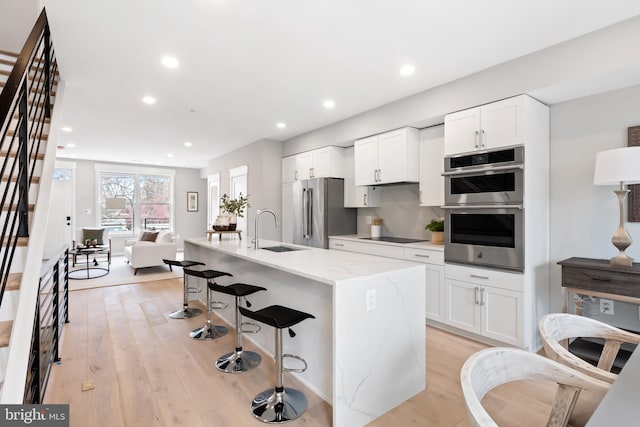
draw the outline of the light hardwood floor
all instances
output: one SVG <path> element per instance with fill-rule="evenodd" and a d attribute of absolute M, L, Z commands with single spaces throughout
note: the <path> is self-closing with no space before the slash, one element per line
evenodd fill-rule
<path fill-rule="evenodd" d="M 168 319 L 166 315 L 179 307 L 182 296 L 182 281 L 175 279 L 70 292 L 70 323 L 66 325 L 61 351 L 62 362 L 53 367 L 44 403 L 70 403 L 71 426 L 213 426 L 217 427 L 256 426 L 263 425 L 250 415 L 248 407 L 254 395 L 273 385 L 274 362 L 263 354 L 263 363 L 253 371 L 237 375 L 218 372 L 213 365 L 215 358 L 234 349 L 235 337 L 232 329 L 225 338 L 204 342 L 189 339 L 188 331 L 202 325 L 205 320 L 205 316 L 182 320 Z M 468 422 L 459 382 L 460 369 L 466 358 L 486 345 L 427 326 L 427 389 L 370 424 L 377 427 L 396 426 L 468 426 Z M 488 395 L 483 402 L 499 424 L 517 426 L 544 425 L 555 390 L 548 384 L 522 382 L 502 386 Z M 302 390 L 309 399 L 309 409 L 302 417 L 289 425 L 331 426 L 331 407 L 287 373 L 284 384 Z M 89 380 L 94 382 L 95 389 L 82 392 L 82 382 Z M 245 340 L 245 348 L 257 351 L 250 341 Z M 398 369 L 402 369 L 402 363 L 398 360 Z"/>

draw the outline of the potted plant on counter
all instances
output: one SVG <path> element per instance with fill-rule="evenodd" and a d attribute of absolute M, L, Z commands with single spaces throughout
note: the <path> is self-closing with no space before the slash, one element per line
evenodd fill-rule
<path fill-rule="evenodd" d="M 229 196 L 225 193 L 221 199 L 221 205 L 219 206 L 222 210 L 228 214 L 229 224 L 228 230 L 232 231 L 236 229 L 237 221 L 237 217 L 244 217 L 244 213 L 246 208 L 250 207 L 248 200 L 248 195 L 243 195 L 241 191 L 238 198 L 234 199 Z"/>
<path fill-rule="evenodd" d="M 431 242 L 434 244 L 444 244 L 444 219 L 432 219 L 430 223 L 425 226 L 425 229 L 431 231 Z"/>

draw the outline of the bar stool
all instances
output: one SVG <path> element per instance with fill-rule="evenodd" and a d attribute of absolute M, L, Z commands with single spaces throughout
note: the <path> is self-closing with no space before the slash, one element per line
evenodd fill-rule
<path fill-rule="evenodd" d="M 187 275 L 184 269 L 186 267 L 191 267 L 197 265 L 205 265 L 203 262 L 193 261 L 186 260 L 182 261 L 163 259 L 164 264 L 168 264 L 171 272 L 172 270 L 172 266 L 182 267 L 183 269 L 183 308 L 169 314 L 168 317 L 175 319 L 180 319 L 196 317 L 201 314 L 202 310 L 198 308 L 190 308 L 188 305 L 188 293 L 194 293 L 199 292 L 199 288 L 189 287 L 188 288 Z"/>
<path fill-rule="evenodd" d="M 231 274 L 214 270 L 193 270 L 185 267 L 184 271 L 187 275 L 191 275 L 197 277 L 207 279 L 207 322 L 203 327 L 195 329 L 190 332 L 190 337 L 199 340 L 209 340 L 221 337 L 227 334 L 228 330 L 225 326 L 213 325 L 212 322 L 212 315 L 213 309 L 224 309 L 229 305 L 225 303 L 217 301 L 211 301 L 211 294 L 210 287 L 212 283 L 215 284 L 215 278 L 223 276 L 232 276 Z"/>
<path fill-rule="evenodd" d="M 239 373 L 248 371 L 259 365 L 261 358 L 259 354 L 251 351 L 244 351 L 242 347 L 242 333 L 256 333 L 260 331 L 260 325 L 249 322 L 242 322 L 242 317 L 239 310 L 240 306 L 240 299 L 244 297 L 247 308 L 252 306 L 246 298 L 247 296 L 260 291 L 266 291 L 266 288 L 242 283 L 236 283 L 226 286 L 222 286 L 215 283 L 209 283 L 209 290 L 235 296 L 236 346 L 235 351 L 221 356 L 215 363 L 217 369 L 229 373 Z M 247 330 L 243 329 L 243 325 L 251 325 L 257 328 L 254 330 Z"/>
<path fill-rule="evenodd" d="M 283 372 L 304 372 L 308 368 L 305 360 L 299 356 L 288 354 L 283 354 L 282 343 L 282 328 L 289 328 L 289 335 L 293 338 L 295 334 L 290 327 L 308 318 L 315 318 L 313 315 L 278 305 L 273 305 L 254 312 L 243 307 L 239 307 L 240 312 L 245 316 L 271 326 L 275 328 L 275 355 L 276 369 L 275 388 L 266 390 L 258 394 L 251 403 L 251 410 L 254 417 L 259 420 L 266 423 L 283 423 L 294 420 L 303 414 L 307 408 L 307 399 L 303 393 L 295 389 L 283 387 Z M 304 364 L 304 368 L 300 369 L 287 368 L 283 367 L 283 359 L 286 357 L 298 359 Z"/>

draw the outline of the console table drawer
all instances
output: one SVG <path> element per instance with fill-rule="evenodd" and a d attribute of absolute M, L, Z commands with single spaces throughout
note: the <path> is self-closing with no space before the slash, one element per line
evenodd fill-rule
<path fill-rule="evenodd" d="M 562 287 L 579 289 L 590 291 L 607 293 L 638 298 L 640 297 L 640 268 L 635 263 L 633 267 L 618 267 L 610 266 L 608 260 L 593 260 L 581 258 L 574 258 L 560 262 L 562 269 Z"/>

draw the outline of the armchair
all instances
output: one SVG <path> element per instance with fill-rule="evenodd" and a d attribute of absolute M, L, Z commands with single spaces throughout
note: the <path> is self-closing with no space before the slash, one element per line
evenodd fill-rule
<path fill-rule="evenodd" d="M 142 232 L 138 238 L 130 245 L 124 246 L 124 255 L 127 261 L 134 270 L 134 275 L 137 274 L 138 269 L 148 267 L 165 265 L 163 259 L 168 259 L 175 260 L 177 251 L 177 245 L 171 232 L 162 230 L 164 231 L 146 232 Z"/>
<path fill-rule="evenodd" d="M 86 240 L 97 240 L 97 247 L 108 249 L 107 254 L 107 261 L 110 266 L 111 262 L 111 239 L 107 237 L 107 232 L 105 227 L 87 227 L 78 230 L 78 234 L 80 237 L 77 242 L 75 238 L 72 241 L 72 249 L 75 250 L 77 246 L 85 245 Z M 72 266 L 75 266 L 77 262 L 77 254 L 73 252 L 72 259 Z M 97 262 L 94 256 L 93 264 L 97 265 Z"/>

